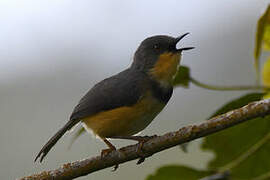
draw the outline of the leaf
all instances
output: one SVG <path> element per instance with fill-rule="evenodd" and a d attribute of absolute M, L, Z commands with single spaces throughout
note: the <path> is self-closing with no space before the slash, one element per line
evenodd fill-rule
<path fill-rule="evenodd" d="M 270 56 L 264 64 L 262 74 L 262 79 L 263 83 L 265 86 L 270 87 Z M 265 94 L 263 98 L 266 99 L 270 98 L 270 93 L 268 90 L 268 93 L 266 95 Z"/>
<path fill-rule="evenodd" d="M 265 62 L 263 67 L 262 76 L 263 84 L 268 87 L 270 87 L 270 57 L 269 57 L 266 62 Z"/>
<path fill-rule="evenodd" d="M 207 166 L 211 169 L 220 169 L 231 170 L 232 179 L 251 179 L 266 173 L 270 171 L 270 163 L 269 159 L 270 145 L 270 116 L 263 118 L 257 118 L 225 130 L 212 135 L 205 137 L 201 149 L 213 151 L 216 156 Z M 256 101 L 261 99 L 264 94 L 260 93 L 251 93 L 235 100 L 227 104 L 217 111 L 213 116 L 227 112 L 236 108 L 239 108 L 247 104 L 252 101 Z"/>
<path fill-rule="evenodd" d="M 270 22 L 268 22 L 268 23 L 265 27 L 263 40 L 264 44 L 264 50 L 269 51 L 270 51 Z M 270 21 L 269 19 L 268 21 Z"/>
<path fill-rule="evenodd" d="M 270 5 L 269 5 L 265 12 L 260 18 L 258 21 L 257 25 L 256 38 L 256 43 L 254 53 L 255 61 L 255 65 L 257 69 L 259 66 L 259 58 L 261 53 L 261 49 L 262 43 L 264 39 L 264 36 L 265 28 L 270 22 L 269 23 L 270 13 Z"/>
<path fill-rule="evenodd" d="M 270 92 L 266 94 L 263 96 L 263 99 L 269 99 L 270 97 Z"/>
<path fill-rule="evenodd" d="M 180 66 L 178 69 L 178 70 L 174 78 L 173 82 L 173 86 L 181 86 L 187 88 L 189 87 L 190 75 L 190 69 L 188 67 L 184 66 Z"/>
<path fill-rule="evenodd" d="M 150 175 L 145 179 L 148 180 L 197 180 L 206 176 L 210 175 L 210 172 L 208 171 L 203 171 L 194 169 L 189 167 L 177 165 L 168 165 L 170 166 L 165 166 L 158 169 L 155 174 L 151 175 Z"/>

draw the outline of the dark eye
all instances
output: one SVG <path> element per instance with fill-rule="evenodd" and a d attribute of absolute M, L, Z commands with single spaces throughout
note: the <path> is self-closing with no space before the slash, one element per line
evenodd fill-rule
<path fill-rule="evenodd" d="M 154 47 L 154 49 L 158 49 L 157 50 L 161 47 L 157 44 L 155 44 Z"/>

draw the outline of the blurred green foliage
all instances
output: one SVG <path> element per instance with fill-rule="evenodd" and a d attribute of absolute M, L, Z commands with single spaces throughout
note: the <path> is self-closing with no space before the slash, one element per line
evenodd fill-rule
<path fill-rule="evenodd" d="M 177 165 L 169 165 L 158 169 L 156 173 L 147 177 L 147 180 L 181 180 L 179 179 L 188 180 L 197 180 L 200 178 L 202 178 L 211 174 L 210 172 L 206 171 L 202 171 L 194 169 L 189 167 Z"/>

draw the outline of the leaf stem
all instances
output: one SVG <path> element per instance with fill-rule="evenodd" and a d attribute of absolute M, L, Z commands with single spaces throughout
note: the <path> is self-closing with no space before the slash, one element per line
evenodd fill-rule
<path fill-rule="evenodd" d="M 267 134 L 259 141 L 244 153 L 241 155 L 236 159 L 224 166 L 219 169 L 220 172 L 222 172 L 230 170 L 238 165 L 245 160 L 254 153 L 261 147 L 270 140 L 270 132 Z"/>
<path fill-rule="evenodd" d="M 270 178 L 270 172 L 268 172 L 255 178 L 252 180 L 266 180 Z"/>
<path fill-rule="evenodd" d="M 214 85 L 206 84 L 194 79 L 195 78 L 190 77 L 190 82 L 191 82 L 196 85 L 202 88 L 209 89 L 209 90 L 224 91 L 230 91 L 247 90 L 270 90 L 270 88 L 269 87 L 261 86 L 244 85 L 240 86 L 218 86 Z"/>
<path fill-rule="evenodd" d="M 198 180 L 221 180 L 228 179 L 230 176 L 230 172 L 228 171 L 224 171 L 226 172 L 217 173 L 213 175 L 208 176 L 200 179 Z"/>

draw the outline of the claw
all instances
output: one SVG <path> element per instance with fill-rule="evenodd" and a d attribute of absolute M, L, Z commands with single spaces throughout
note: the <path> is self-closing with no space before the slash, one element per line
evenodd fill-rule
<path fill-rule="evenodd" d="M 152 135 L 154 136 L 144 136 L 138 139 L 139 143 L 138 143 L 136 151 L 137 153 L 140 157 L 136 164 L 138 165 L 144 162 L 146 157 L 148 156 L 144 153 L 142 148 L 144 143 L 151 139 L 155 137 L 157 137 L 157 135 Z"/>
<path fill-rule="evenodd" d="M 145 161 L 145 157 L 141 157 L 137 162 L 136 164 L 138 165 L 144 162 Z"/>
<path fill-rule="evenodd" d="M 105 157 L 110 153 L 115 150 L 117 149 L 103 149 L 101 152 L 101 156 L 102 158 Z M 119 167 L 119 164 L 116 164 L 112 170 L 112 172 L 116 171 Z"/>
<path fill-rule="evenodd" d="M 125 139 L 138 141 L 138 145 L 137 146 L 136 151 L 139 157 L 140 157 L 137 163 L 138 164 L 142 164 L 140 163 L 144 162 L 145 158 L 151 155 L 147 154 L 144 153 L 142 148 L 144 143 L 153 138 L 157 137 L 157 135 L 152 135 L 154 136 L 114 136 L 110 138 L 119 139 Z"/>
<path fill-rule="evenodd" d="M 110 153 L 115 150 L 117 149 L 103 149 L 101 152 L 101 156 L 104 157 L 105 157 Z"/>
<path fill-rule="evenodd" d="M 116 164 L 113 169 L 112 172 L 114 172 L 119 168 L 119 164 Z"/>
<path fill-rule="evenodd" d="M 107 145 L 108 145 L 109 149 L 103 149 L 101 152 L 101 156 L 104 157 L 106 156 L 113 151 L 117 150 L 116 149 L 116 147 L 109 142 L 105 137 L 103 140 Z M 116 171 L 118 169 L 119 165 L 120 164 L 116 164 L 113 169 L 112 171 Z"/>

